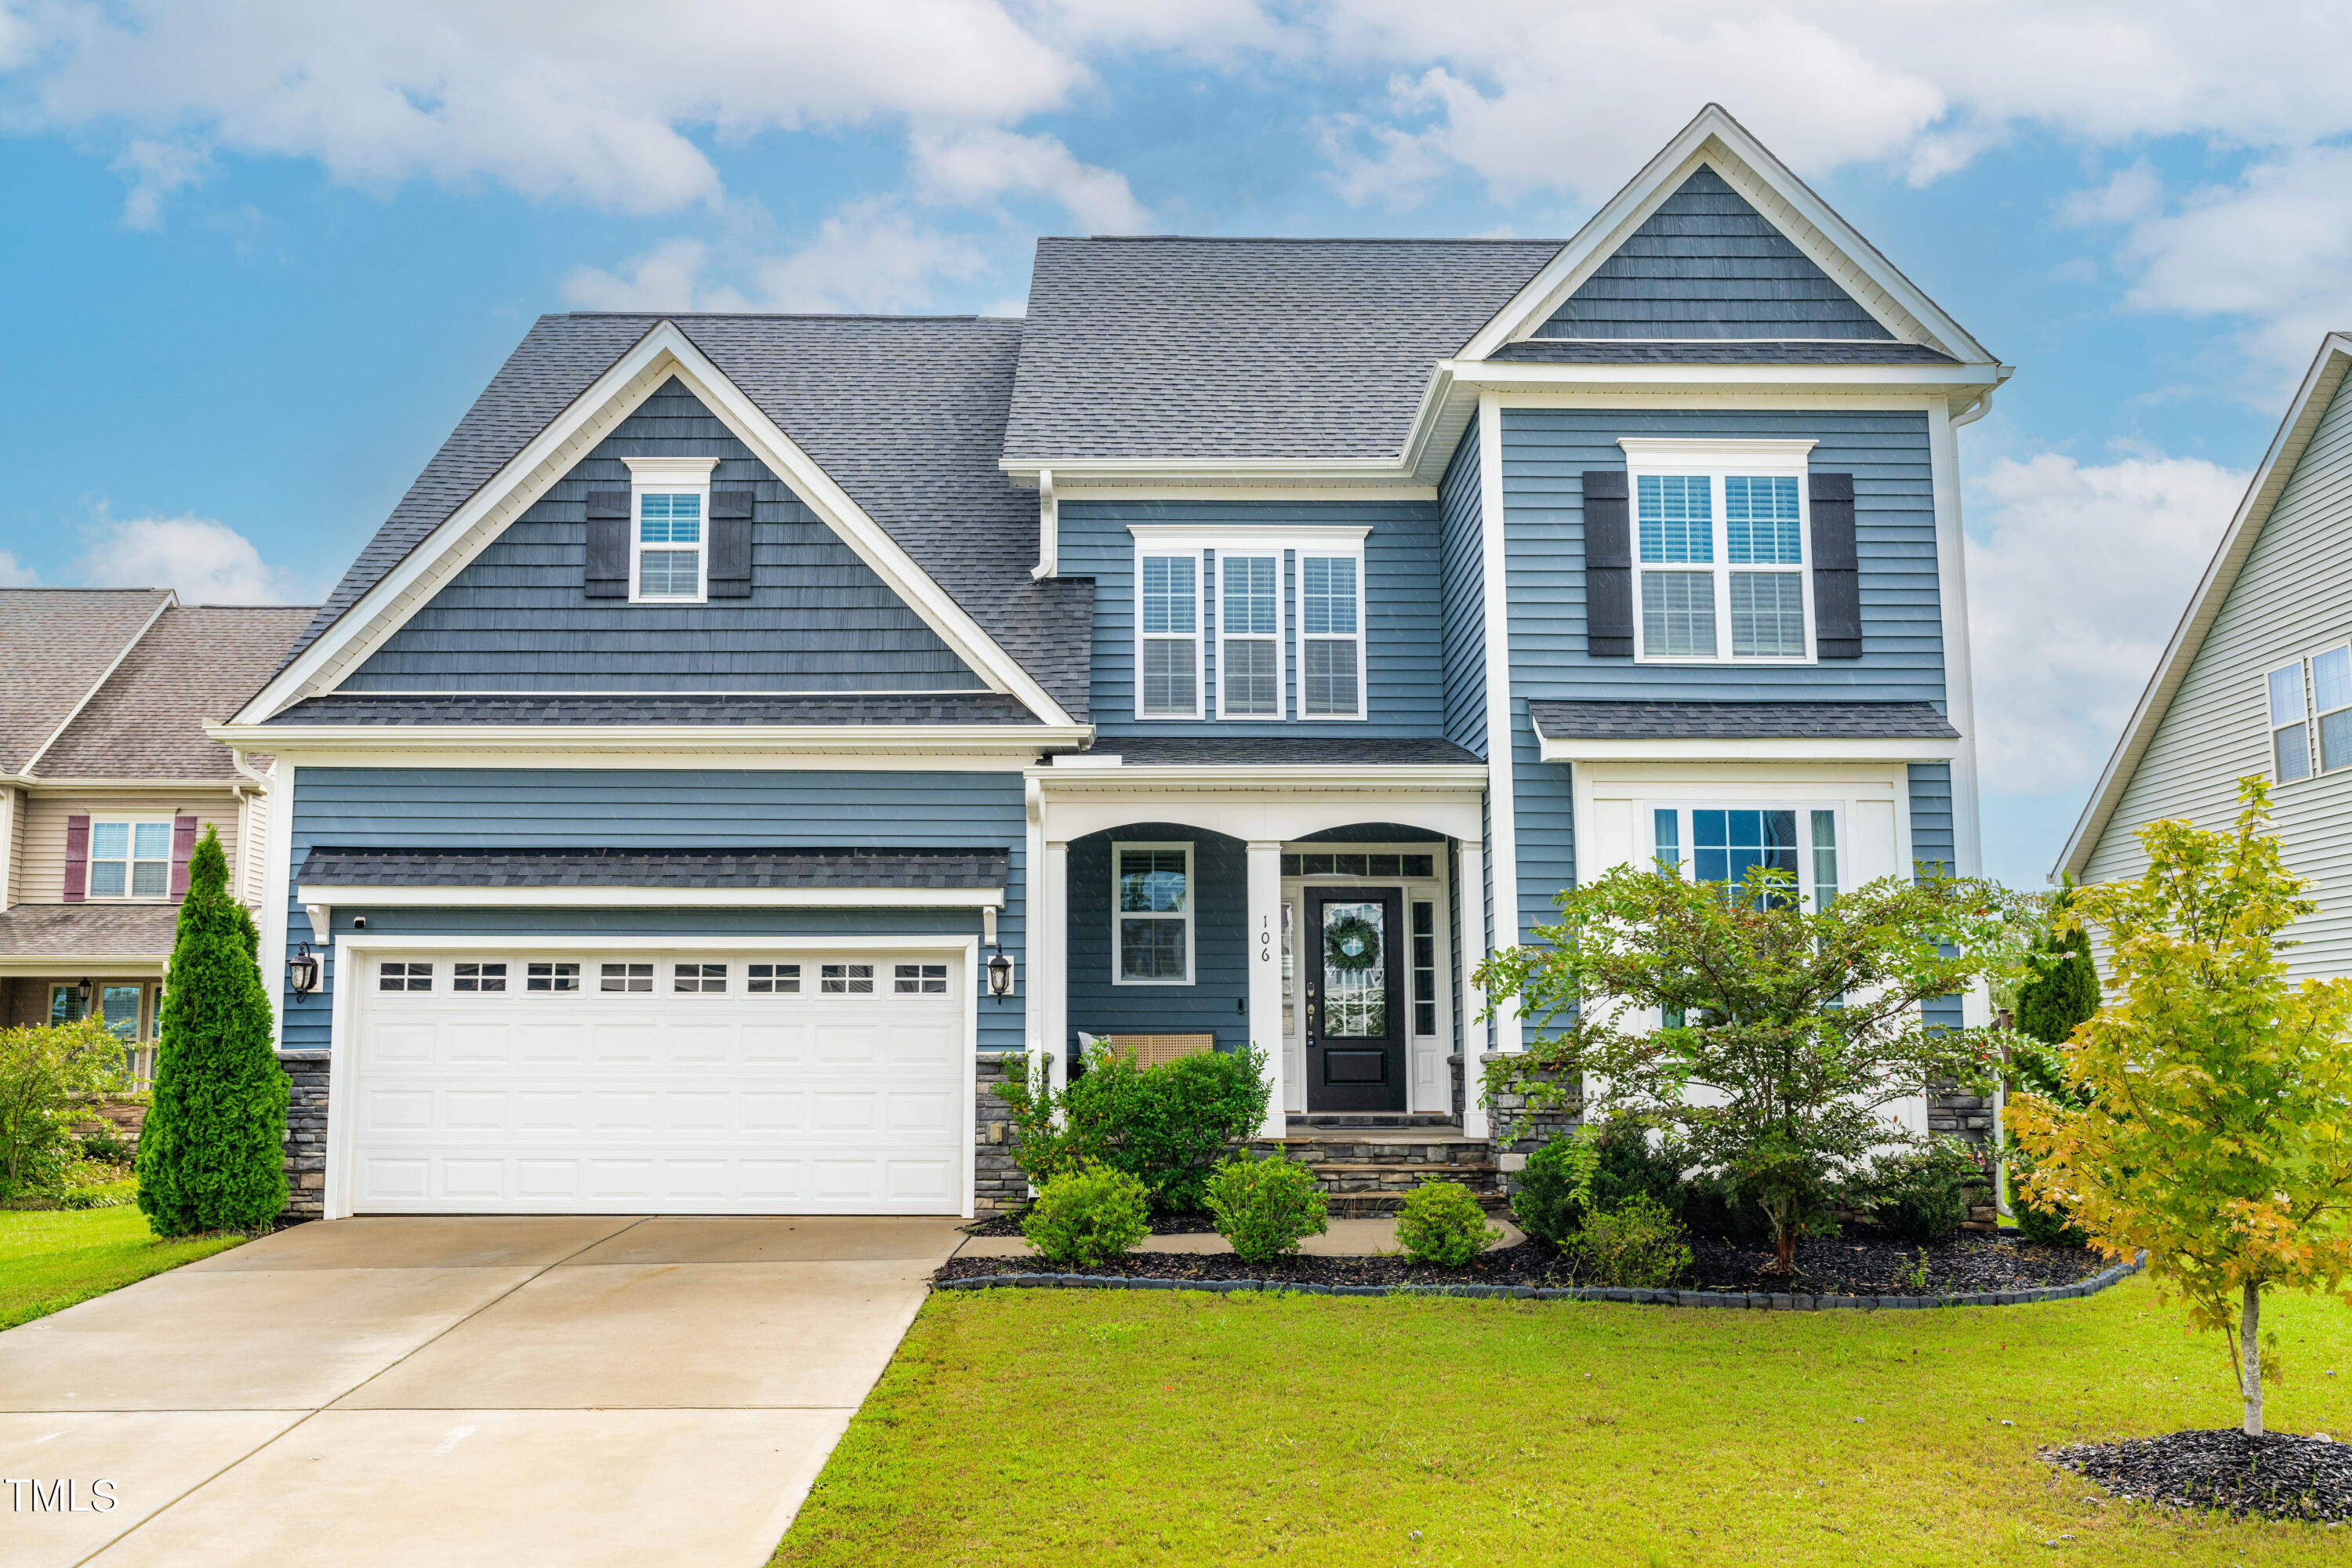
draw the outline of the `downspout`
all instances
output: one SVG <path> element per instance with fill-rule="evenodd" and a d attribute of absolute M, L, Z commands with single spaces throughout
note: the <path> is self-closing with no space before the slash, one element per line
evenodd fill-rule
<path fill-rule="evenodd" d="M 1038 475 L 1039 506 L 1039 560 L 1032 571 L 1033 579 L 1042 580 L 1058 575 L 1058 510 L 1052 472 L 1049 468 L 1040 469 Z"/>

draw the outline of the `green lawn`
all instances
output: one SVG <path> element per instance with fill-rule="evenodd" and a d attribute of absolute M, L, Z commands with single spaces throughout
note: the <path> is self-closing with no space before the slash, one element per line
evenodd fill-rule
<path fill-rule="evenodd" d="M 2095 1489 L 2037 1459 L 2040 1445 L 2235 1423 L 2234 1397 L 2218 1342 L 2187 1336 L 2141 1279 L 2084 1302 L 1911 1313 L 1763 1313 L 1558 1303 L 1021 1290 L 934 1294 L 776 1555 L 777 1564 L 1230 1563 L 1635 1564 L 2352 1563 L 2352 1530 L 2228 1521 L 2090 1500 Z M 2335 1300 L 2286 1297 L 2269 1309 L 2289 1378 L 2269 1399 L 2273 1428 L 2352 1436 L 2352 1310 Z"/>
<path fill-rule="evenodd" d="M 152 1236 L 145 1217 L 134 1205 L 80 1211 L 0 1211 L 0 1330 L 11 1328 L 180 1265 L 225 1250 L 246 1238 L 234 1235 L 214 1235 L 165 1243 Z"/>

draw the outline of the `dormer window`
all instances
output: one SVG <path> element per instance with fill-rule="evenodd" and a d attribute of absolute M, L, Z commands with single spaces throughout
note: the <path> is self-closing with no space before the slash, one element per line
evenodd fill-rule
<path fill-rule="evenodd" d="M 710 475 L 717 459 L 704 458 L 626 458 L 632 478 L 629 574 L 629 599 L 643 604 L 701 604 L 708 598 L 710 574 Z"/>

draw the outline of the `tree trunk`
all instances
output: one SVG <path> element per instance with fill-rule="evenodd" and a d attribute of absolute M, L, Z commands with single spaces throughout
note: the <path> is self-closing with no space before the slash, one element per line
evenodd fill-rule
<path fill-rule="evenodd" d="M 2240 1368 L 2243 1410 L 2243 1431 L 2246 1436 L 2260 1436 L 2264 1431 L 2258 1330 L 2261 1306 L 2260 1286 L 2250 1279 L 2243 1287 L 2241 1327 Z"/>
<path fill-rule="evenodd" d="M 1776 1255 L 1775 1272 L 1784 1276 L 1790 1276 L 1794 1274 L 1794 1257 L 1797 1237 L 1793 1230 L 1779 1230 L 1775 1234 Z"/>

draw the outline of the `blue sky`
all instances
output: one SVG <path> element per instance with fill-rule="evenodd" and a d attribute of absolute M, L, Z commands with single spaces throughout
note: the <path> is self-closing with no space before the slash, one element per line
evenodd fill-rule
<path fill-rule="evenodd" d="M 2352 322 L 2352 104 L 2340 89 L 2352 28 L 2329 6 L 2032 4 L 1731 5 L 1349 0 L 1288 6 L 1234 0 L 645 6 L 604 0 L 199 5 L 0 3 L 0 171 L 24 220 L 0 265 L 19 323 L 0 414 L 13 481 L 0 499 L 0 582 L 174 584 L 191 599 L 310 599 L 322 595 L 536 313 L 581 306 L 1017 312 L 1040 232 L 1565 236 L 1709 98 L 1722 101 L 2019 374 L 1963 439 L 1990 871 L 2038 883 L 2323 330 Z"/>

